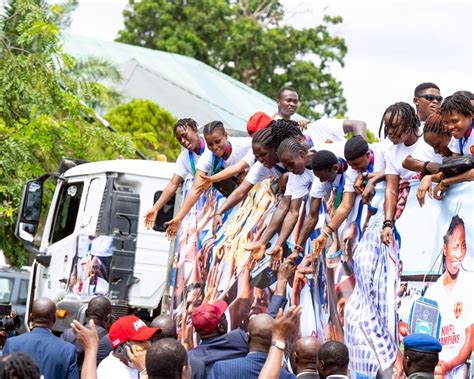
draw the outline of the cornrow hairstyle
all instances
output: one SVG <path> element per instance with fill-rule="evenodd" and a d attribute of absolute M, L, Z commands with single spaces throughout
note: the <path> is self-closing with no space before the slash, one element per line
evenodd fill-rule
<path fill-rule="evenodd" d="M 460 95 L 453 95 L 446 98 L 441 105 L 441 115 L 448 114 L 454 112 L 458 112 L 462 114 L 467 117 L 473 116 L 474 111 L 473 107 L 470 101 L 466 96 Z"/>
<path fill-rule="evenodd" d="M 223 124 L 221 121 L 213 121 L 203 126 L 203 134 L 205 135 L 209 135 L 213 133 L 217 130 L 220 130 L 223 134 L 226 132 Z"/>
<path fill-rule="evenodd" d="M 252 144 L 259 144 L 267 148 L 272 147 L 272 134 L 271 127 L 268 127 L 257 131 L 253 136 L 252 140 Z"/>
<path fill-rule="evenodd" d="M 198 127 L 196 121 L 190 118 L 184 118 L 178 120 L 173 127 L 173 132 L 175 136 L 178 128 L 182 128 L 185 129 L 189 127 L 195 131 L 199 130 L 198 129 Z"/>
<path fill-rule="evenodd" d="M 338 159 L 335 154 L 327 150 L 318 150 L 314 155 L 312 159 L 312 169 L 314 170 L 329 169 L 339 162 Z"/>
<path fill-rule="evenodd" d="M 452 95 L 454 96 L 458 95 L 462 95 L 466 97 L 470 100 L 474 100 L 474 94 L 472 92 L 465 90 L 461 90 L 456 92 Z"/>
<path fill-rule="evenodd" d="M 1 358 L 1 366 L 0 377 L 3 379 L 15 379 L 19 378 L 26 379 L 40 379 L 40 371 L 38 367 L 29 355 L 20 352 L 7 355 Z"/>
<path fill-rule="evenodd" d="M 420 121 L 413 107 L 405 102 L 398 102 L 389 106 L 385 111 L 382 117 L 379 129 L 379 138 L 381 135 L 382 127 L 383 129 L 385 139 L 387 136 L 388 130 L 394 127 L 393 123 L 396 118 L 400 118 L 400 125 L 395 128 L 395 133 L 398 133 L 400 128 L 404 132 L 411 133 L 419 136 L 419 131 Z M 387 114 L 391 115 L 390 116 L 388 122 L 384 124 L 384 119 Z"/>
<path fill-rule="evenodd" d="M 440 88 L 435 84 L 430 82 L 424 82 L 426 83 L 422 83 L 417 86 L 414 91 L 414 96 L 417 97 L 423 94 L 424 91 L 428 89 L 432 89 L 433 88 L 438 90 L 439 92 Z"/>
<path fill-rule="evenodd" d="M 424 134 L 429 133 L 436 134 L 434 135 L 441 136 L 448 136 L 450 135 L 449 131 L 445 128 L 442 118 L 441 114 L 438 112 L 434 112 L 429 115 L 425 122 L 423 129 Z"/>
<path fill-rule="evenodd" d="M 277 149 L 280 144 L 287 138 L 292 137 L 303 137 L 303 133 L 301 131 L 297 122 L 289 120 L 281 119 L 271 124 L 271 128 L 272 140 L 271 147 Z"/>
<path fill-rule="evenodd" d="M 288 86 L 287 86 L 280 88 L 277 93 L 277 99 L 280 99 L 281 96 L 284 91 L 291 91 L 297 93 L 296 89 L 292 87 Z"/>
<path fill-rule="evenodd" d="M 293 137 L 292 137 L 285 139 L 279 146 L 277 150 L 277 154 L 280 158 L 282 154 L 287 153 L 292 153 L 297 154 L 303 151 L 306 155 L 308 151 L 308 150 L 307 146 L 299 141 L 299 140 Z"/>

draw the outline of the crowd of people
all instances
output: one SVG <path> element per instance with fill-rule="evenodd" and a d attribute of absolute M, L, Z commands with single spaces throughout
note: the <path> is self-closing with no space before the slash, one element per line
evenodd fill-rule
<path fill-rule="evenodd" d="M 177 160 L 175 174 L 154 205 L 145 215 L 145 227 L 152 228 L 159 212 L 187 179 L 194 178 L 182 206 L 168 225 L 167 236 L 176 237 L 196 203 L 212 189 L 224 196 L 222 201 L 210 203 L 203 222 L 211 222 L 214 241 L 221 238 L 222 230 L 236 206 L 248 200 L 254 188 L 268 179 L 275 203 L 262 210 L 271 210 L 267 222 L 261 221 L 257 232 L 250 232 L 241 272 L 237 275 L 235 265 L 223 265 L 222 251 L 212 251 L 212 243 L 203 256 L 192 256 L 189 261 L 202 277 L 181 290 L 186 300 L 182 309 L 170 317 L 161 316 L 148 323 L 133 315 L 123 316 L 112 322 L 112 307 L 107 297 L 95 296 L 90 300 L 84 325 L 76 321 L 58 338 L 52 334 L 56 308 L 50 299 L 37 299 L 32 306 L 32 331 L 7 340 L 0 363 L 0 378 L 79 378 L 240 378 L 412 378 L 443 377 L 464 378 L 469 375 L 469 361 L 474 345 L 474 313 L 472 300 L 465 299 L 474 284 L 471 273 L 463 269 L 462 262 L 467 253 L 466 228 L 463 219 L 455 214 L 443 239 L 444 272 L 423 296 L 436 300 L 438 309 L 454 310 L 453 317 L 440 317 L 441 334 L 403 332 L 397 317 L 397 285 L 401 270 L 398 255 L 400 239 L 395 225 L 403 212 L 410 187 L 417 183 L 417 198 L 421 208 L 429 201 L 444 201 L 452 185 L 473 180 L 474 124 L 474 97 L 469 91 L 459 91 L 444 99 L 435 83 L 423 83 L 414 88 L 414 106 L 404 102 L 391 104 L 382 115 L 379 133 L 382 141 L 368 144 L 366 124 L 362 121 L 342 119 L 321 119 L 313 122 L 292 120 L 298 108 L 298 93 L 293 87 L 282 88 L 277 95 L 278 112 L 271 116 L 258 112 L 250 117 L 247 126 L 249 138 L 230 137 L 221 121 L 213 121 L 203 126 L 201 136 L 197 122 L 189 118 L 180 119 L 174 126 L 174 134 L 183 149 Z M 303 332 L 304 325 L 315 320 L 302 320 L 303 286 L 313 295 L 320 290 L 330 310 L 330 319 L 323 325 L 324 335 Z M 229 271 L 236 284 L 218 285 L 223 270 Z M 320 289 L 310 282 L 317 276 L 325 277 Z M 255 285 L 256 279 L 269 281 L 264 285 Z M 263 268 L 266 273 L 264 278 L 255 273 Z"/>

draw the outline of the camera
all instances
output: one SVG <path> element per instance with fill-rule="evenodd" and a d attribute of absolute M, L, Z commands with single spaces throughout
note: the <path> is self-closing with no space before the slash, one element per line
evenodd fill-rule
<path fill-rule="evenodd" d="M 21 318 L 17 315 L 11 318 L 11 308 L 12 308 L 11 304 L 0 304 L 0 331 L 4 331 L 8 333 L 19 330 L 21 327 Z"/>

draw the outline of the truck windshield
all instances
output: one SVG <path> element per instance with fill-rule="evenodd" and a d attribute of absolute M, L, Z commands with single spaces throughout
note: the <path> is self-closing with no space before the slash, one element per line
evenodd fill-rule
<path fill-rule="evenodd" d="M 78 182 L 74 183 L 70 183 L 62 187 L 56 209 L 54 221 L 54 226 L 51 235 L 50 242 L 54 243 L 72 234 L 75 227 L 80 203 L 83 189 L 83 182 Z"/>

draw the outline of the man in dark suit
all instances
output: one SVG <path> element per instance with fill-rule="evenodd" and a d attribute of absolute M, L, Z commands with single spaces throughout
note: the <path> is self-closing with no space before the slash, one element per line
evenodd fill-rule
<path fill-rule="evenodd" d="M 47 298 L 39 298 L 33 303 L 31 317 L 33 324 L 32 332 L 23 334 L 19 336 L 8 339 L 3 350 L 4 355 L 20 352 L 28 354 L 39 367 L 41 373 L 45 379 L 53 379 L 57 378 L 72 379 L 79 379 L 76 361 L 76 353 L 74 345 L 64 341 L 53 335 L 51 329 L 55 321 L 56 310 L 56 306 L 54 302 Z"/>
<path fill-rule="evenodd" d="M 97 360 L 96 367 L 100 364 L 102 360 L 108 356 L 112 350 L 112 347 L 108 335 L 108 329 L 110 328 L 111 320 L 112 306 L 109 300 L 103 296 L 95 296 L 89 302 L 88 307 L 85 313 L 86 315 L 86 323 L 83 325 L 87 327 L 89 320 L 94 320 L 99 338 L 99 345 L 97 355 Z M 76 346 L 77 360 L 77 364 L 80 370 L 84 357 L 84 349 L 77 341 L 76 336 L 71 328 L 68 328 L 62 333 L 61 338 L 65 341 L 73 344 Z"/>
<path fill-rule="evenodd" d="M 348 371 L 349 357 L 348 349 L 343 343 L 336 341 L 328 341 L 321 346 L 318 353 L 318 368 L 320 379 L 350 379 L 347 375 Z"/>
<path fill-rule="evenodd" d="M 299 339 L 295 344 L 290 359 L 291 364 L 293 371 L 298 379 L 304 378 L 305 379 L 319 379 L 319 376 L 317 366 L 317 362 L 318 352 L 321 346 L 320 342 L 314 337 L 309 336 Z"/>
<path fill-rule="evenodd" d="M 262 313 L 250 319 L 248 326 L 249 353 L 245 357 L 217 362 L 214 365 L 209 374 L 208 379 L 215 379 L 222 378 L 231 379 L 249 379 L 253 378 L 257 379 L 264 364 L 267 358 L 268 352 L 272 343 L 272 332 L 273 318 L 267 314 Z M 294 377 L 287 370 L 282 368 L 279 377 L 284 379 Z"/>

